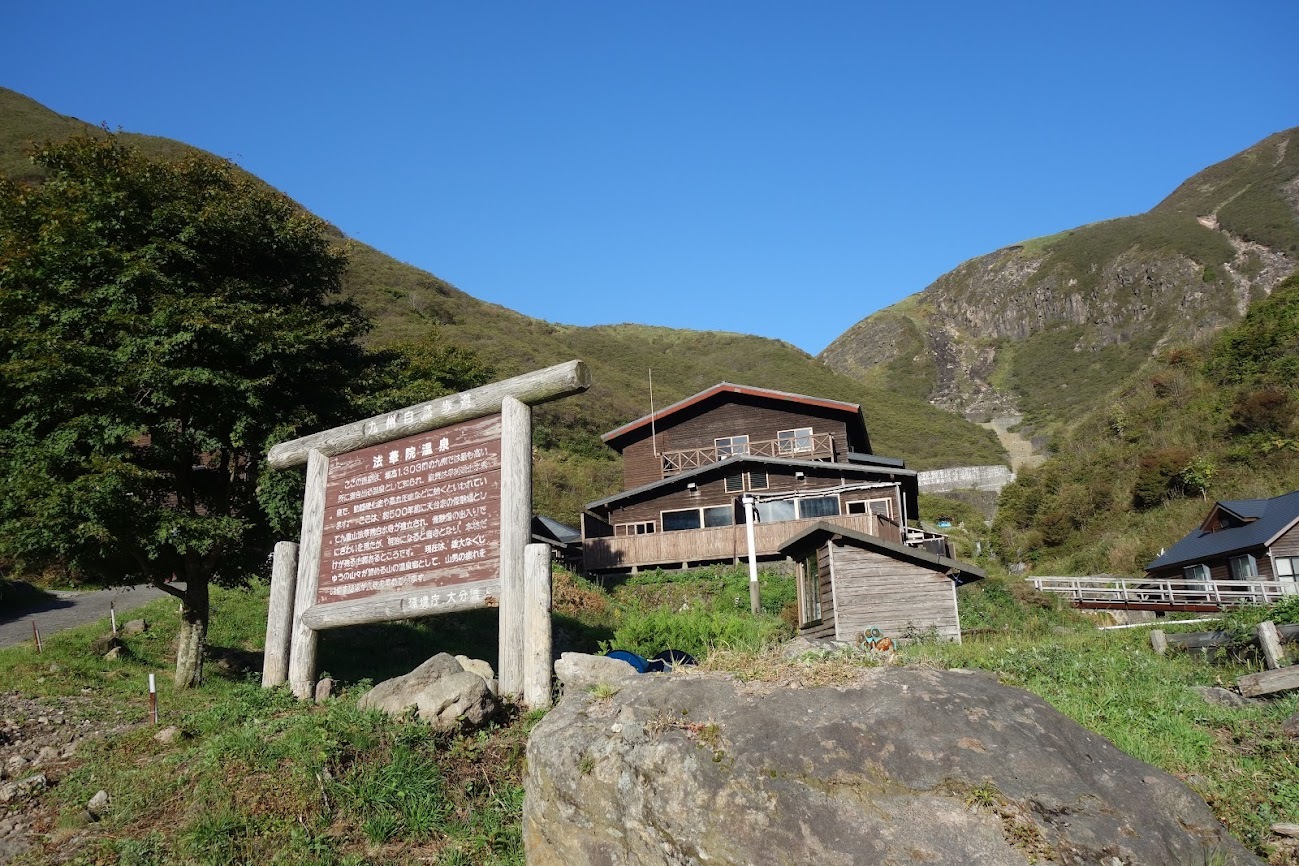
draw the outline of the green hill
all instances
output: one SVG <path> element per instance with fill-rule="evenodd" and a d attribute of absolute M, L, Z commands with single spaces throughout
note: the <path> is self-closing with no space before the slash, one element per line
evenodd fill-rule
<path fill-rule="evenodd" d="M 746 335 L 626 325 L 579 327 L 551 324 L 478 299 L 428 273 L 338 234 L 351 259 L 345 287 L 376 324 L 369 340 L 379 345 L 430 340 L 470 348 L 503 377 L 578 357 L 592 366 L 595 384 L 587 394 L 549 406 L 538 412 L 536 503 L 539 510 L 574 522 L 581 504 L 616 490 L 621 475 L 613 453 L 599 442 L 599 434 L 649 412 L 648 373 L 653 370 L 656 403 L 662 406 L 723 380 L 862 403 L 876 453 L 905 458 L 913 469 L 1004 462 L 1005 454 L 990 433 L 916 398 L 904 398 L 840 374 L 804 352 L 784 342 Z M 0 87 L 0 171 L 34 181 L 38 179 L 22 152 L 30 142 L 59 138 L 94 127 L 56 113 L 15 92 Z M 130 136 L 143 151 L 167 156 L 182 152 L 189 146 L 154 136 Z"/>
<path fill-rule="evenodd" d="M 923 291 L 854 325 L 823 351 L 821 358 L 843 374 L 974 417 L 1024 414 L 1039 425 L 1062 427 L 1106 400 L 1119 382 L 1145 364 L 1162 346 L 1201 343 L 1241 315 L 1294 270 L 1299 259 L 1299 128 L 1277 133 L 1237 155 L 1200 172 L 1145 214 L 1101 222 L 1003 248 L 960 265 Z"/>

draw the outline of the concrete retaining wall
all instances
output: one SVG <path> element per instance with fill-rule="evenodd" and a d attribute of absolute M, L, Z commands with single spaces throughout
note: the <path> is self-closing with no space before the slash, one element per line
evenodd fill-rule
<path fill-rule="evenodd" d="M 998 492 L 1013 480 L 1015 476 L 1005 465 L 988 465 L 984 466 L 957 467 L 938 470 L 920 472 L 918 476 L 919 492 L 924 493 L 940 493 L 955 490 L 985 490 Z"/>

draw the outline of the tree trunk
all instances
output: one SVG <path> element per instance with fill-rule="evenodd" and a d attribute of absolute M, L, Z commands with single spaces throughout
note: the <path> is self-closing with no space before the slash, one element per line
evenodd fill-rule
<path fill-rule="evenodd" d="M 176 661 L 175 684 L 177 688 L 198 687 L 202 682 L 202 671 L 209 616 L 209 590 L 207 581 L 189 576 L 181 613 L 181 624 Z"/>

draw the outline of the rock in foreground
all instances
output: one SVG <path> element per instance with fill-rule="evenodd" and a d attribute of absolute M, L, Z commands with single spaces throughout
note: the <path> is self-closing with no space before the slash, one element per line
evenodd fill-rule
<path fill-rule="evenodd" d="M 395 716 L 401 716 L 413 708 L 419 717 L 438 730 L 453 731 L 481 726 L 496 715 L 500 707 L 482 674 L 467 671 L 457 659 L 445 653 L 439 653 L 408 674 L 381 682 L 359 699 L 358 706 L 362 709 L 374 708 Z M 483 662 L 476 662 L 490 674 L 490 667 Z"/>
<path fill-rule="evenodd" d="M 859 684 L 849 688 L 773 689 L 708 675 L 636 676 L 595 694 L 574 690 L 535 727 L 529 740 L 523 830 L 529 866 L 661 864 L 985 864 L 1041 863 L 1163 866 L 1174 863 L 1262 864 L 1226 832 L 1200 798 L 1171 776 L 1126 755 L 1025 691 L 1003 687 L 984 674 L 889 668 L 864 671 Z"/>

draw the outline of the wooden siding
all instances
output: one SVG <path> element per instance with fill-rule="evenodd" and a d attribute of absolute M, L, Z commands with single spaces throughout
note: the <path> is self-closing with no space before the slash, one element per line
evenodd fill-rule
<path fill-rule="evenodd" d="M 1299 556 L 1299 525 L 1298 523 L 1280 536 L 1270 550 L 1274 556 Z"/>
<path fill-rule="evenodd" d="M 847 424 L 841 413 L 795 404 L 784 406 L 756 403 L 753 398 L 743 395 L 727 394 L 728 401 L 699 412 L 687 411 L 660 419 L 655 425 L 657 452 L 713 447 L 717 438 L 747 434 L 751 440 L 775 440 L 779 431 L 809 427 L 816 433 L 829 433 L 833 436 L 836 460 L 843 461 L 847 452 L 865 448 L 865 443 L 849 442 Z M 647 428 L 644 437 L 628 444 L 623 448 L 624 489 L 630 489 L 661 479 L 663 475 L 661 462 Z"/>
<path fill-rule="evenodd" d="M 696 493 L 681 488 L 659 496 L 610 508 L 607 519 L 611 525 L 655 520 L 656 528 L 661 529 L 660 516 L 662 511 L 716 506 L 736 503 L 742 493 L 726 491 L 725 474 L 712 480 L 699 480 Z M 823 470 L 809 467 L 801 469 L 805 474 L 805 479 L 797 479 L 794 475 L 796 468 L 772 464 L 756 467 L 750 464 L 751 468 L 764 468 L 768 471 L 768 488 L 753 492 L 760 495 L 796 492 L 814 496 L 817 491 L 859 481 L 867 484 L 867 479 L 858 479 L 828 467 Z M 868 492 L 854 491 L 846 495 L 846 499 L 886 498 L 890 500 L 894 520 L 902 513 L 897 489 L 888 481 L 888 485 Z M 841 508 L 846 509 L 845 496 L 841 496 Z"/>
<path fill-rule="evenodd" d="M 941 639 L 961 642 L 954 582 L 941 572 L 846 543 L 832 542 L 828 545 L 832 564 L 834 595 L 834 612 L 837 640 L 851 641 L 872 627 L 879 628 L 884 635 L 898 641 L 909 631 L 926 633 L 934 628 Z"/>
<path fill-rule="evenodd" d="M 742 560 L 747 556 L 746 529 L 744 525 L 607 538 L 589 538 L 584 541 L 584 566 L 587 571 L 594 571 Z M 901 544 L 896 528 L 868 514 L 754 524 L 756 554 L 766 558 L 779 555 L 779 548 L 792 537 L 817 522 L 830 522 Z"/>

